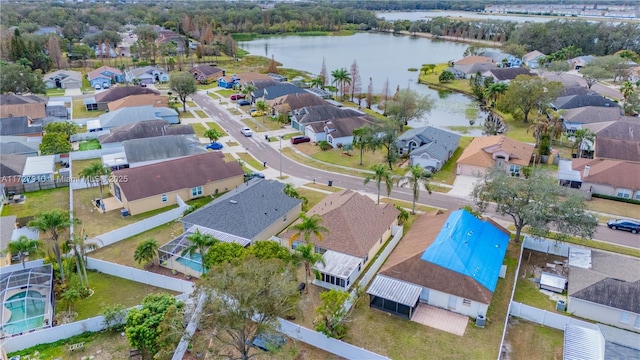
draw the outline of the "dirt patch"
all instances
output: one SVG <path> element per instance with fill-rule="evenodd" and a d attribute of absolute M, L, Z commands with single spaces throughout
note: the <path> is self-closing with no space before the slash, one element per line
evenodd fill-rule
<path fill-rule="evenodd" d="M 523 258 L 521 267 L 522 277 L 532 277 L 538 279 L 540 278 L 542 272 L 552 273 L 566 277 L 568 274 L 568 258 L 544 253 L 527 249 L 525 249 L 523 253 Z"/>

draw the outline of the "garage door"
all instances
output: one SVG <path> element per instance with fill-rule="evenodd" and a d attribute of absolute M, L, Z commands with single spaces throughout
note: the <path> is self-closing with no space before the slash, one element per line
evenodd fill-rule
<path fill-rule="evenodd" d="M 68 83 L 67 83 L 63 86 L 67 89 L 78 89 L 80 88 L 80 84 L 77 82 L 70 82 Z"/>

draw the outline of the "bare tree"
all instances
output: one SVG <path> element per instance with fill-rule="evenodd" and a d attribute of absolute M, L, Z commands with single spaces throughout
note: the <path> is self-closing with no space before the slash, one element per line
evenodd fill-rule
<path fill-rule="evenodd" d="M 351 100 L 353 103 L 354 97 L 354 95 L 360 93 L 361 91 L 361 78 L 359 73 L 359 69 L 356 60 L 354 60 L 350 68 L 351 83 L 350 84 Z"/>
<path fill-rule="evenodd" d="M 371 109 L 371 105 L 373 100 L 373 86 L 372 79 L 370 76 L 367 92 L 366 98 L 367 106 L 368 109 Z"/>
<path fill-rule="evenodd" d="M 56 68 L 59 70 L 67 67 L 67 63 L 66 59 L 62 54 L 58 39 L 55 35 L 49 37 L 47 45 L 47 49 L 52 60 Z"/>
<path fill-rule="evenodd" d="M 325 58 L 323 58 L 322 64 L 320 72 L 319 77 L 322 81 L 322 86 L 320 87 L 324 88 L 324 86 L 326 86 L 328 78 L 328 71 L 327 71 Z"/>
<path fill-rule="evenodd" d="M 384 83 L 383 88 L 382 96 L 381 101 L 384 110 L 383 115 L 386 115 L 387 114 L 386 103 L 389 97 L 390 92 L 389 83 L 389 79 L 387 78 Z"/>

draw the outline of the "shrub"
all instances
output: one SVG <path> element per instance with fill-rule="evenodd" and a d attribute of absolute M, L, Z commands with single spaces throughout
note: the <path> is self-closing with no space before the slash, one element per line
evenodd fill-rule
<path fill-rule="evenodd" d="M 332 146 L 325 140 L 321 140 L 323 141 L 318 142 L 318 145 L 322 151 L 326 151 L 332 148 Z"/>
<path fill-rule="evenodd" d="M 616 201 L 633 204 L 640 205 L 640 201 L 638 200 L 623 198 L 612 196 L 597 194 L 593 193 L 595 194 L 592 194 L 592 197 Z"/>
<path fill-rule="evenodd" d="M 456 79 L 453 73 L 445 70 L 445 71 L 442 72 L 439 77 L 439 82 L 444 83 L 450 82 Z"/>

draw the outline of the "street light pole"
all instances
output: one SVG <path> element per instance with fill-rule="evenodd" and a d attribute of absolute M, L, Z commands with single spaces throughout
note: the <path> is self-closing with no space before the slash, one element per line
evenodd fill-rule
<path fill-rule="evenodd" d="M 279 142 L 280 160 L 280 178 L 282 179 L 282 145 L 282 135 L 280 135 L 279 138 Z"/>

